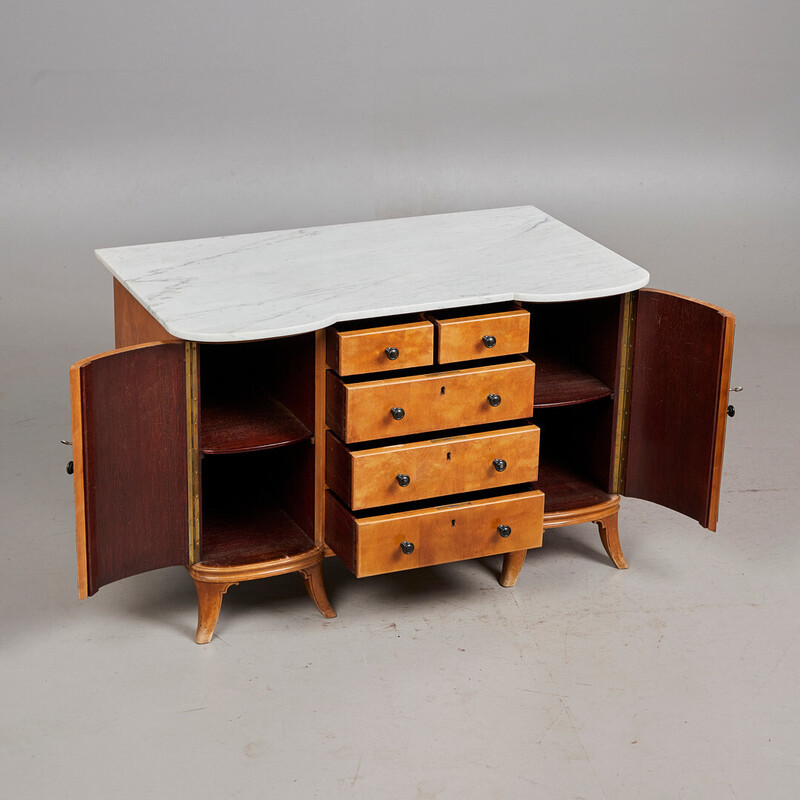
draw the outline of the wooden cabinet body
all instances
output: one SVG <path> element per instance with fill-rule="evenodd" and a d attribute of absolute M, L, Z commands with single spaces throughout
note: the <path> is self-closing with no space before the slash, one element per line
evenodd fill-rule
<path fill-rule="evenodd" d="M 618 567 L 625 565 L 615 534 L 619 494 L 659 502 L 716 529 L 732 351 L 733 315 L 693 299 L 645 289 L 571 301 L 490 303 L 458 309 L 419 308 L 410 319 L 376 317 L 253 342 L 189 342 L 167 333 L 144 306 L 115 281 L 117 350 L 75 364 L 71 371 L 79 583 L 84 598 L 116 579 L 165 566 L 186 564 L 197 584 L 201 610 L 197 641 L 209 641 L 223 593 L 237 581 L 297 570 L 323 613 L 332 616 L 318 569 L 323 555 L 337 554 L 358 577 L 496 554 L 506 554 L 503 585 L 512 585 L 526 550 L 542 545 L 542 530 L 589 519 L 599 523 L 602 540 Z"/>

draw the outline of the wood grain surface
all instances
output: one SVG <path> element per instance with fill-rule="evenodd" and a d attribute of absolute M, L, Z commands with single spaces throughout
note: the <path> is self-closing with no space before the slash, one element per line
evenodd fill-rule
<path fill-rule="evenodd" d="M 443 364 L 522 353 L 528 350 L 530 315 L 524 308 L 501 312 L 466 316 L 453 318 L 435 313 L 429 315 L 437 329 L 437 362 Z M 496 342 L 490 349 L 484 342 L 483 336 L 493 336 Z"/>
<path fill-rule="evenodd" d="M 449 506 L 442 506 L 376 516 L 355 518 L 330 492 L 327 497 L 328 543 L 348 567 L 359 577 L 421 567 L 542 546 L 544 495 L 537 490 L 471 501 Z M 507 538 L 501 537 L 497 528 L 502 525 L 510 526 L 511 532 Z M 414 545 L 413 553 L 407 554 L 400 547 L 404 541 Z"/>
<path fill-rule="evenodd" d="M 640 290 L 635 333 L 630 404 L 629 442 L 623 494 L 656 502 L 693 518 L 712 530 L 716 527 L 726 417 L 724 411 L 727 403 L 733 342 L 734 315 L 722 309 L 694 299 L 656 290 Z"/>
<path fill-rule="evenodd" d="M 350 443 L 530 417 L 533 413 L 534 365 L 525 358 L 507 363 L 374 381 L 345 382 L 332 373 L 328 372 L 328 425 L 343 441 Z M 491 393 L 501 396 L 501 403 L 493 408 L 487 398 Z M 393 419 L 391 408 L 403 408 L 403 419 Z"/>
<path fill-rule="evenodd" d="M 327 332 L 327 358 L 329 366 L 342 376 L 433 365 L 433 324 L 420 318 L 414 321 L 354 330 L 342 330 L 330 327 Z M 399 353 L 394 361 L 387 356 L 386 348 L 396 348 Z"/>
<path fill-rule="evenodd" d="M 128 576 L 162 567 L 189 563 L 185 347 L 182 342 L 124 348 L 78 362 L 72 368 L 73 402 L 78 400 L 82 449 L 82 468 L 75 473 L 75 481 L 81 484 L 84 501 L 84 545 L 79 550 L 79 560 L 85 552 L 85 562 L 78 567 L 85 576 L 85 586 L 78 587 L 82 596 L 94 594 L 101 586 Z"/>
<path fill-rule="evenodd" d="M 539 429 L 533 425 L 505 430 L 498 430 L 351 452 L 333 433 L 327 432 L 327 483 L 350 507 L 356 510 L 536 481 L 538 469 Z M 406 476 L 409 482 L 405 486 L 397 479 L 398 475 Z M 495 466 L 495 459 L 505 462 L 501 472 Z"/>
<path fill-rule="evenodd" d="M 180 340 L 166 331 L 161 325 L 124 287 L 120 282 L 114 279 L 113 284 L 115 336 L 115 348 L 121 348 L 146 343 Z"/>

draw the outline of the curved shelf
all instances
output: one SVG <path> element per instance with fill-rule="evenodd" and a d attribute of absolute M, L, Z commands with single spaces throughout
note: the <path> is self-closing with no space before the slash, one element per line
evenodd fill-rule
<path fill-rule="evenodd" d="M 310 439 L 312 435 L 311 431 L 284 406 L 273 398 L 260 398 L 241 403 L 203 405 L 200 417 L 200 451 L 205 454 L 226 454 L 259 451 L 283 446 Z"/>
<path fill-rule="evenodd" d="M 314 543 L 284 511 L 272 504 L 265 504 L 257 508 L 247 507 L 233 509 L 229 508 L 207 513 L 203 522 L 201 561 L 194 566 L 204 570 L 215 569 L 225 570 L 240 567 L 253 567 L 270 563 L 288 567 L 300 557 L 319 548 Z"/>
<path fill-rule="evenodd" d="M 536 366 L 534 401 L 534 408 L 553 408 L 584 403 L 612 396 L 613 390 L 597 378 L 569 362 L 548 354 L 529 354 Z"/>
<path fill-rule="evenodd" d="M 545 461 L 540 461 L 539 470 L 539 477 L 534 486 L 545 493 L 545 515 L 563 511 L 569 511 L 594 506 L 608 502 L 613 496 L 609 494 L 581 475 L 566 467 Z"/>

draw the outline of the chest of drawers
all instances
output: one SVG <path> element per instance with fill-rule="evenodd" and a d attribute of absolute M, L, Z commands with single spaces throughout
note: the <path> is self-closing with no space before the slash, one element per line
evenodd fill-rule
<path fill-rule="evenodd" d="M 625 568 L 615 520 L 622 493 L 661 503 L 716 529 L 733 336 L 733 316 L 706 303 L 644 288 L 647 273 L 531 207 L 98 251 L 114 276 L 117 349 L 79 362 L 71 369 L 79 592 L 84 598 L 110 582 L 158 567 L 185 564 L 198 592 L 198 643 L 211 640 L 225 591 L 240 581 L 299 571 L 322 614 L 335 616 L 321 581 L 324 556 L 337 556 L 359 577 L 502 554 L 501 584 L 514 585 L 528 551 L 542 546 L 543 532 L 579 522 L 594 521 L 612 562 Z"/>
<path fill-rule="evenodd" d="M 430 347 L 423 359 L 441 365 L 462 357 L 465 364 L 389 373 L 376 380 L 372 374 L 347 379 L 330 370 L 326 378 L 326 543 L 358 577 L 538 547 L 542 543 L 544 494 L 531 486 L 537 480 L 539 431 L 531 422 L 534 404 L 535 365 L 523 355 L 528 349 L 529 313 L 520 307 L 507 310 L 440 319 L 441 315 L 431 315 L 425 335 Z M 380 325 L 377 337 L 370 328 L 355 333 L 371 352 L 364 362 L 400 361 L 404 348 L 396 346 L 405 329 L 401 321 L 396 328 Z M 418 435 L 434 433 L 439 438 L 418 440 Z M 357 445 L 373 439 L 366 448 Z"/>

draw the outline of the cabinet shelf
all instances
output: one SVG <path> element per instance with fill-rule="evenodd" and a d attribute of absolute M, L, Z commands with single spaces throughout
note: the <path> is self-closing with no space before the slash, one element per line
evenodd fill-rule
<path fill-rule="evenodd" d="M 200 451 L 205 454 L 226 454 L 259 451 L 283 446 L 310 439 L 312 435 L 310 430 L 281 403 L 270 397 L 261 397 L 238 403 L 214 403 L 202 406 L 200 429 Z"/>
<path fill-rule="evenodd" d="M 257 507 L 221 508 L 204 512 L 201 565 L 205 567 L 228 568 L 293 558 L 315 549 L 314 543 L 287 514 L 274 504 L 269 503 Z"/>
<path fill-rule="evenodd" d="M 611 496 L 595 484 L 570 468 L 547 461 L 540 461 L 539 472 L 539 479 L 533 486 L 545 493 L 545 514 L 593 506 L 608 501 Z"/>
<path fill-rule="evenodd" d="M 534 398 L 534 408 L 551 408 L 584 403 L 611 396 L 614 391 L 600 380 L 568 361 L 550 354 L 532 354 L 529 355 L 536 365 L 536 380 Z"/>

